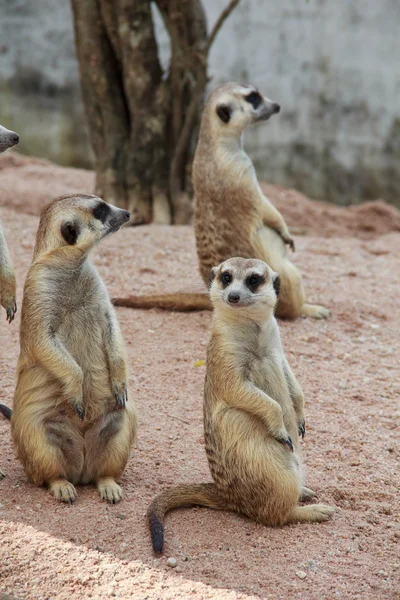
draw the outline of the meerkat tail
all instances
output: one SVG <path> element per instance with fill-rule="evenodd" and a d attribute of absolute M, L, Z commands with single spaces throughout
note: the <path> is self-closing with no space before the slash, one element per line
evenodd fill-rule
<path fill-rule="evenodd" d="M 168 489 L 156 497 L 151 504 L 147 513 L 151 536 L 153 549 L 155 553 L 160 553 L 163 551 L 164 539 L 164 533 L 163 520 L 167 512 L 176 508 L 183 507 L 196 506 L 196 505 L 219 510 L 227 510 L 227 505 L 219 495 L 216 487 L 214 483 L 181 485 Z"/>
<path fill-rule="evenodd" d="M 169 311 L 182 312 L 190 312 L 206 310 L 212 310 L 212 306 L 207 293 L 177 293 L 175 294 L 161 294 L 137 296 L 131 296 L 124 298 L 112 298 L 112 303 L 118 307 L 126 307 L 140 309 L 146 309 L 157 308 Z"/>
<path fill-rule="evenodd" d="M 0 413 L 4 415 L 8 420 L 11 420 L 12 414 L 12 410 L 8 407 L 6 405 L 0 404 Z"/>

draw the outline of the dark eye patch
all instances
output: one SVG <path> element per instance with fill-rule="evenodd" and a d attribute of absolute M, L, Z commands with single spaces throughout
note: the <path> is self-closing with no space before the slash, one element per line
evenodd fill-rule
<path fill-rule="evenodd" d="M 248 277 L 247 276 L 246 283 L 247 287 L 253 292 L 260 286 L 260 284 L 264 282 L 264 278 L 261 275 L 257 274 L 253 274 Z"/>
<path fill-rule="evenodd" d="M 280 277 L 278 274 L 273 281 L 273 286 L 277 297 L 279 297 L 280 287 Z"/>
<path fill-rule="evenodd" d="M 220 277 L 222 283 L 224 287 L 227 287 L 232 281 L 232 274 L 227 271 L 226 271 L 222 273 Z"/>
<path fill-rule="evenodd" d="M 72 222 L 67 222 L 62 224 L 61 229 L 61 233 L 65 241 L 70 245 L 75 245 L 79 236 L 80 232 L 80 228 L 78 223 Z"/>
<path fill-rule="evenodd" d="M 261 104 L 262 100 L 262 99 L 261 95 L 257 92 L 254 91 L 245 96 L 245 100 L 251 104 L 252 104 L 253 108 L 257 109 L 260 104 Z"/>
<path fill-rule="evenodd" d="M 109 205 L 103 202 L 101 202 L 94 208 L 93 212 L 93 216 L 97 219 L 104 223 L 109 215 L 111 210 Z"/>

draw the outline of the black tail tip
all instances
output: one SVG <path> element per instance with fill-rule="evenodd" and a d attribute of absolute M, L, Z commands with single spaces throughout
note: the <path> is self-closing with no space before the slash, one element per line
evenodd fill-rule
<path fill-rule="evenodd" d="M 2 404 L 0 404 L 0 413 L 4 415 L 8 420 L 11 420 L 12 412 L 12 410 L 8 407 Z"/>
<path fill-rule="evenodd" d="M 153 549 L 154 553 L 159 554 L 163 552 L 164 540 L 164 530 L 162 522 L 154 512 L 149 512 L 148 517 Z"/>

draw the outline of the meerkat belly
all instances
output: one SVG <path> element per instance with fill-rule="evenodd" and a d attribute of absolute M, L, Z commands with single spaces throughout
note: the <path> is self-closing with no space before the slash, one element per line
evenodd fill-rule
<path fill-rule="evenodd" d="M 291 430 L 296 427 L 296 419 L 293 404 L 291 400 L 289 388 L 285 377 L 280 355 L 276 356 L 272 353 L 264 356 L 258 360 L 253 362 L 249 377 L 251 382 L 277 402 L 282 407 L 283 418 L 286 428 Z"/>
<path fill-rule="evenodd" d="M 111 390 L 108 364 L 104 344 L 103 331 L 107 327 L 100 306 L 96 312 L 93 308 L 89 311 L 83 306 L 69 315 L 67 315 L 57 333 L 61 341 L 83 371 L 84 377 L 83 391 L 84 399 L 104 398 L 112 396 Z"/>

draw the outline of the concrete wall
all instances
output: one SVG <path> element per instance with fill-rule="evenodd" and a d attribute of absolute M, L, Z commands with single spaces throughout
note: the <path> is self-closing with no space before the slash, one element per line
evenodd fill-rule
<path fill-rule="evenodd" d="M 267 95 L 281 103 L 283 112 L 268 123 L 247 132 L 246 145 L 257 166 L 260 176 L 274 182 L 297 187 L 312 196 L 342 203 L 354 203 L 361 199 L 382 197 L 400 206 L 400 34 L 400 0 L 282 0 L 278 2 L 263 0 L 241 0 L 240 5 L 225 24 L 212 49 L 210 71 L 214 83 L 228 79 L 254 83 Z M 77 68 L 74 54 L 72 22 L 68 0 L 0 0 L 0 122 L 19 131 L 25 140 L 21 149 L 67 164 L 89 164 L 90 160 L 79 92 Z M 210 26 L 228 0 L 204 0 Z M 168 63 L 168 40 L 159 25 L 157 29 L 163 63 Z"/>

